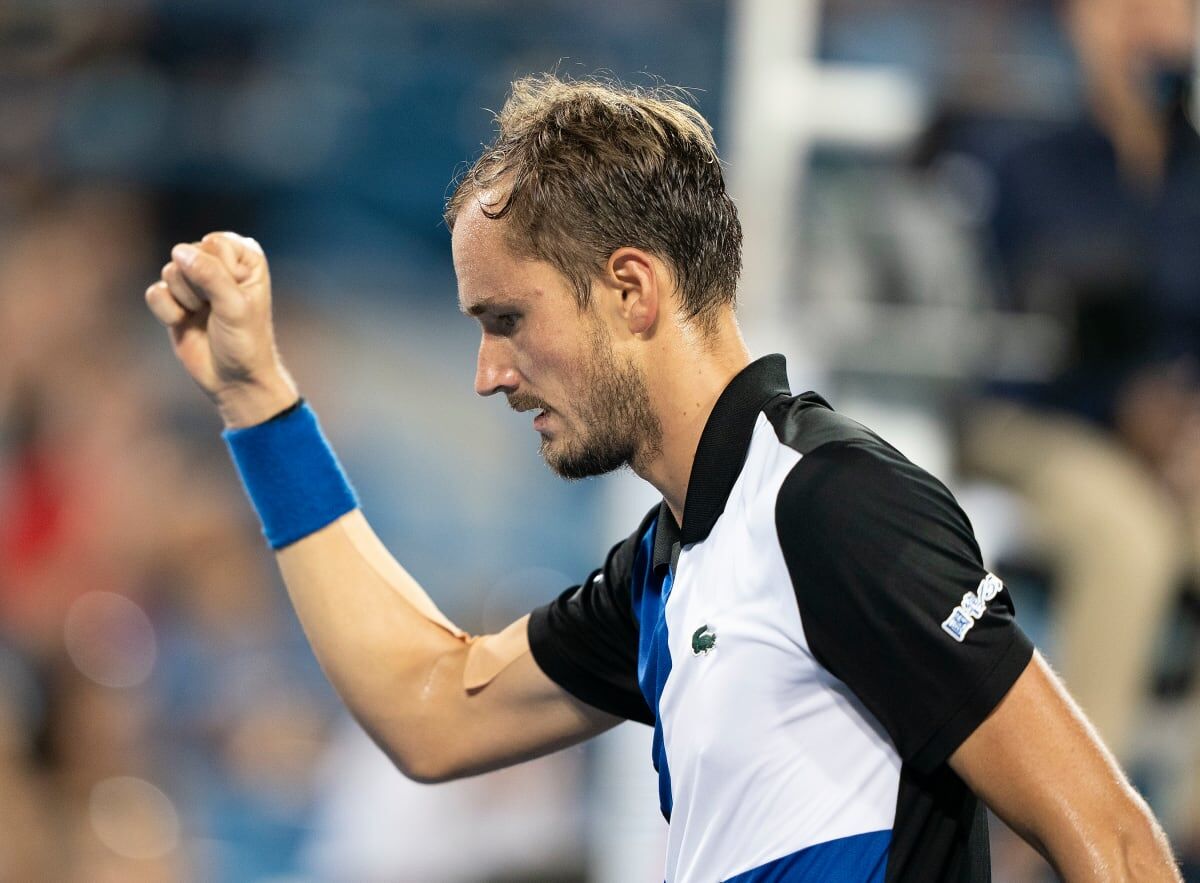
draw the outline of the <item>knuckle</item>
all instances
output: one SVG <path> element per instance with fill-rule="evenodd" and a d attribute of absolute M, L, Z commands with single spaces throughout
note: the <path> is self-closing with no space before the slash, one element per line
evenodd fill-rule
<path fill-rule="evenodd" d="M 212 279 L 214 273 L 213 258 L 205 252 L 198 252 L 188 269 L 187 276 L 202 282 L 204 282 Z"/>

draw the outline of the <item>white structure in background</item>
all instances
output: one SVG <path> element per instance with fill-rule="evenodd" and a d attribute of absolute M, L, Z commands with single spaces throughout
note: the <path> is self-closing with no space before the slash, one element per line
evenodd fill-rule
<path fill-rule="evenodd" d="M 577 795 L 582 788 L 580 756 L 565 752 L 489 774 L 432 786 L 421 785 L 404 778 L 357 724 L 345 716 L 336 731 L 317 771 L 316 788 L 319 798 L 302 862 L 308 879 L 336 883 L 473 883 L 491 875 L 516 879 L 547 876 L 576 865 L 583 848 Z"/>
<path fill-rule="evenodd" d="M 753 354 L 781 350 L 789 355 L 789 372 L 797 386 L 816 385 L 817 366 L 800 362 L 804 354 L 818 351 L 796 335 L 801 323 L 777 321 L 797 307 L 786 300 L 793 290 L 789 280 L 795 235 L 795 215 L 809 151 L 819 143 L 886 149 L 902 146 L 917 132 L 923 113 L 919 93 L 902 74 L 891 70 L 816 64 L 815 55 L 819 3 L 814 0 L 741 0 L 734 5 L 729 97 L 725 115 L 729 137 L 730 189 L 737 202 L 745 234 L 741 321 Z M 589 838 L 592 852 L 591 870 L 597 883 L 623 883 L 661 878 L 665 852 L 665 827 L 658 810 L 657 781 L 651 765 L 651 729 L 627 724 L 600 738 L 597 745 L 596 806 Z M 624 473 L 609 483 L 608 528 L 613 541 L 627 535 L 658 497 L 648 485 Z"/>
<path fill-rule="evenodd" d="M 753 353 L 785 349 L 790 355 L 817 350 L 794 338 L 779 340 L 776 336 L 802 323 L 779 321 L 797 308 L 787 301 L 794 288 L 791 277 L 796 238 L 796 216 L 810 152 L 815 146 L 832 145 L 875 150 L 894 150 L 910 142 L 924 120 L 924 107 L 920 93 L 904 72 L 890 68 L 818 63 L 816 56 L 820 3 L 814 0 L 739 0 L 733 8 L 730 64 L 725 111 L 729 189 L 736 201 L 744 232 L 744 268 L 741 281 L 742 321 Z"/>

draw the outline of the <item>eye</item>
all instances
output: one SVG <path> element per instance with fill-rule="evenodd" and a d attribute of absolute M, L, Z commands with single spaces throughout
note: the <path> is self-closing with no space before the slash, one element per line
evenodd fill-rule
<path fill-rule="evenodd" d="M 516 328 L 520 314 L 512 313 L 505 313 L 497 316 L 496 323 L 499 330 L 506 333 L 512 333 Z"/>

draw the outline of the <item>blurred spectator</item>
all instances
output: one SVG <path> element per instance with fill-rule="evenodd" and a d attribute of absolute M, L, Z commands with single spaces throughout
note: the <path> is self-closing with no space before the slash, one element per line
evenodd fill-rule
<path fill-rule="evenodd" d="M 159 521 L 154 510 L 164 503 L 153 491 L 171 467 L 169 446 L 149 422 L 149 405 L 139 372 L 135 372 L 126 293 L 146 261 L 148 224 L 144 206 L 134 197 L 112 191 L 86 191 L 51 200 L 6 246 L 0 261 L 0 412 L 4 460 L 0 462 L 0 485 L 8 490 L 0 500 L 0 619 L 33 653 L 52 653 L 60 622 L 73 598 L 87 590 L 115 590 L 133 585 L 137 568 L 160 538 L 150 527 Z"/>
<path fill-rule="evenodd" d="M 1159 638 L 1182 582 L 1200 573 L 1200 248 L 1200 138 L 1185 112 L 1197 12 L 1190 0 L 1071 0 L 1062 9 L 1083 75 L 1088 112 L 1083 120 L 1007 149 L 995 165 L 994 240 L 1007 308 L 1056 315 L 1071 332 L 1071 352 L 1048 383 L 997 386 L 967 417 L 963 456 L 969 470 L 1013 486 L 1030 504 L 1043 550 L 1054 570 L 1057 614 L 1055 660 L 1068 685 L 1113 750 L 1128 761 Z"/>

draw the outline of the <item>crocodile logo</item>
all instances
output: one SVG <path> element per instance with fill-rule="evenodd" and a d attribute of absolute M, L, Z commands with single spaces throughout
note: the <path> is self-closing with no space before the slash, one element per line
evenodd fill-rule
<path fill-rule="evenodd" d="M 697 656 L 708 655 L 715 647 L 717 639 L 717 633 L 711 630 L 706 623 L 696 630 L 691 637 L 691 646 L 693 654 Z"/>

